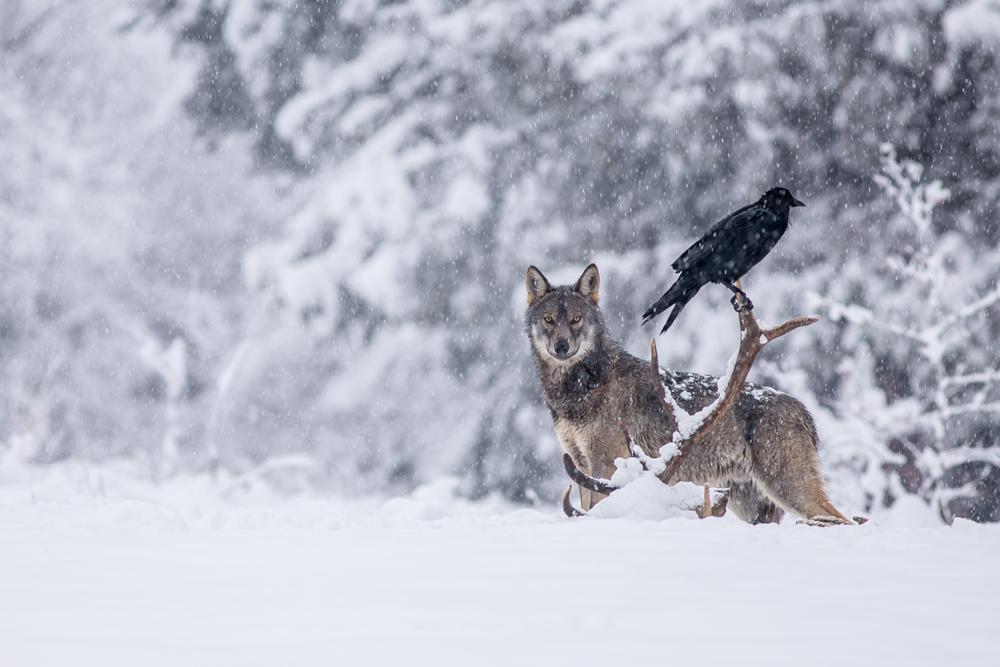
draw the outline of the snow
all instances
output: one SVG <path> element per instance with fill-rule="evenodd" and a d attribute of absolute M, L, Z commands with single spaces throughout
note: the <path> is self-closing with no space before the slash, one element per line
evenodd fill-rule
<path fill-rule="evenodd" d="M 208 479 L 178 479 L 155 489 L 83 468 L 55 479 L 52 471 L 0 486 L 0 530 L 4 536 L 0 567 L 0 663 L 7 665 L 164 665 L 386 664 L 497 665 L 612 659 L 618 664 L 715 662 L 737 656 L 740 665 L 947 664 L 988 665 L 996 658 L 995 602 L 1000 586 L 995 554 L 1000 545 L 1000 527 L 958 520 L 949 528 L 927 515 L 923 504 L 912 500 L 862 526 L 823 529 L 797 525 L 749 526 L 734 519 L 595 518 L 565 519 L 554 505 L 522 510 L 494 500 L 473 504 L 454 497 L 455 481 L 440 481 L 406 497 L 381 502 L 312 498 L 281 499 L 260 491 L 224 498 Z M 649 496 L 634 483 L 631 498 L 599 505 L 595 515 L 609 516 Z"/>
<path fill-rule="evenodd" d="M 644 357 L 650 332 L 637 317 L 671 280 L 670 262 L 715 220 L 781 181 L 809 202 L 775 252 L 746 278 L 762 318 L 774 322 L 802 313 L 811 292 L 828 319 L 763 354 L 751 379 L 790 393 L 814 411 L 830 484 L 864 507 L 913 493 L 926 502 L 950 498 L 941 516 L 999 520 L 996 453 L 1000 381 L 961 385 L 959 378 L 997 374 L 996 324 L 1000 303 L 995 204 L 997 1 L 906 3 L 773 3 L 600 0 L 590 3 L 476 2 L 139 2 L 0 2 L 0 164 L 1 341 L 0 455 L 38 463 L 129 458 L 162 475 L 220 467 L 232 474 L 288 456 L 303 456 L 299 479 L 384 496 L 447 475 L 466 474 L 466 490 L 554 500 L 562 483 L 552 430 L 523 333 L 523 273 L 531 263 L 571 281 L 593 260 L 604 275 L 601 305 L 611 336 Z M 719 376 L 737 341 L 726 289 L 702 290 L 663 342 L 663 364 Z M 693 392 L 679 386 L 672 395 L 685 406 Z M 868 180 L 882 170 L 880 194 Z"/>
<path fill-rule="evenodd" d="M 592 2 L 148 2 L 0 2 L 0 480 L 0 667 L 48 665 L 527 664 L 561 661 L 774 664 L 995 664 L 999 528 L 958 519 L 1000 520 L 1000 385 L 995 325 L 1000 315 L 1000 252 L 996 231 L 999 1 L 775 3 L 596 0 Z M 670 261 L 709 224 L 780 180 L 809 200 L 775 253 L 747 278 L 761 315 L 775 322 L 816 303 L 828 319 L 763 354 L 753 377 L 801 400 L 816 418 L 824 478 L 836 506 L 873 517 L 861 527 L 748 526 L 732 518 L 700 520 L 701 487 L 656 481 L 678 445 L 619 461 L 612 481 L 625 486 L 581 519 L 566 519 L 552 500 L 563 483 L 559 452 L 522 330 L 524 269 L 533 263 L 564 284 L 595 260 L 604 275 L 601 307 L 613 338 L 642 355 L 649 335 L 637 316 L 667 284 Z M 724 386 L 736 329 L 726 289 L 704 289 L 663 341 L 662 362 L 711 374 L 669 385 L 679 401 Z M 677 411 L 682 433 L 693 433 L 712 406 L 694 415 Z M 775 400 L 777 389 L 746 388 L 759 401 Z M 537 503 L 525 509 L 490 494 Z"/>
<path fill-rule="evenodd" d="M 673 438 L 673 443 L 679 443 L 689 438 L 705 421 L 723 400 L 725 396 L 725 391 L 734 371 L 739 355 L 738 351 L 730 356 L 724 373 L 718 379 L 716 383 L 716 399 L 694 414 L 687 413 L 676 401 L 673 397 L 669 387 L 664 386 L 664 399 L 671 408 L 677 425 Z"/>
<path fill-rule="evenodd" d="M 594 517 L 606 519 L 650 520 L 679 519 L 696 520 L 696 513 L 703 503 L 703 487 L 685 481 L 672 486 L 665 485 L 656 477 L 655 472 L 642 472 L 623 484 L 620 467 L 611 481 L 617 484 L 622 483 L 621 488 L 591 510 L 589 514 Z M 626 461 L 639 463 L 635 458 Z M 661 457 L 658 461 L 665 461 L 670 459 Z"/>
<path fill-rule="evenodd" d="M 275 121 L 276 131 L 290 142 L 301 157 L 307 156 L 315 148 L 316 116 L 321 113 L 336 116 L 322 108 L 331 103 L 339 110 L 347 105 L 350 96 L 375 85 L 419 49 L 415 43 L 402 36 L 382 40 L 356 60 L 327 72 L 325 82 L 314 81 L 315 88 L 309 92 L 299 94 L 285 106 Z M 319 68 L 315 68 L 312 73 L 313 77 L 320 79 Z"/>
<path fill-rule="evenodd" d="M 943 14 L 942 25 L 947 42 L 959 48 L 972 44 L 984 43 L 996 48 L 1000 34 L 1000 4 L 994 0 L 972 0 L 950 9 Z"/>

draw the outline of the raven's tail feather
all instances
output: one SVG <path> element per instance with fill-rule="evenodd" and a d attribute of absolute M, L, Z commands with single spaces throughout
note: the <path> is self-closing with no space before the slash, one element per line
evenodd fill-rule
<path fill-rule="evenodd" d="M 673 323 L 687 303 L 687 300 L 676 303 L 674 307 L 662 328 L 660 332 L 663 335 Z"/>
<path fill-rule="evenodd" d="M 683 275 L 651 306 L 643 314 L 643 325 L 647 324 L 652 319 L 672 306 L 674 307 L 660 333 L 664 333 L 670 327 L 686 304 L 699 290 L 701 286 L 688 282 Z"/>

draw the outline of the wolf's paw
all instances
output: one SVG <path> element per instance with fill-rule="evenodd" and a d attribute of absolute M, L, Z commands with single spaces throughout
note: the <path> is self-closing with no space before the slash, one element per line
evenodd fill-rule
<path fill-rule="evenodd" d="M 796 524 L 824 527 L 839 525 L 850 525 L 850 522 L 831 516 L 818 515 L 805 519 L 797 520 Z"/>

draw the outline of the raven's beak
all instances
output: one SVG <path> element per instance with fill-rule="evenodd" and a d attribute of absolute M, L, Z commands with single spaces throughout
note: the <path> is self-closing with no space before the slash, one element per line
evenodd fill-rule
<path fill-rule="evenodd" d="M 796 207 L 805 207 L 805 204 L 801 201 L 793 197 L 792 196 L 791 205 L 791 206 Z"/>

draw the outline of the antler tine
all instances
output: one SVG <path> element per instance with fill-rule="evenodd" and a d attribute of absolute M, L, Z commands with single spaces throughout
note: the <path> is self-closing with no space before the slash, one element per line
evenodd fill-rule
<path fill-rule="evenodd" d="M 564 453 L 563 458 L 564 466 L 567 473 L 572 480 L 582 487 L 603 494 L 607 495 L 620 488 L 604 480 L 602 480 L 591 476 L 579 470 L 569 454 Z"/>
<path fill-rule="evenodd" d="M 741 328 L 741 332 L 761 334 L 766 338 L 766 342 L 760 342 L 761 346 L 803 326 L 808 326 L 820 320 L 818 316 L 804 316 L 793 318 L 769 329 L 762 329 L 751 309 L 743 310 L 737 307 Z M 737 303 L 742 302 L 745 298 L 741 295 L 736 295 Z M 742 291 L 741 281 L 737 280 L 734 284 Z"/>
<path fill-rule="evenodd" d="M 772 341 L 792 331 L 801 327 L 810 325 L 820 320 L 818 316 L 805 316 L 789 320 L 775 327 L 762 331 L 763 335 L 767 338 L 768 342 Z"/>
<path fill-rule="evenodd" d="M 658 352 L 655 338 L 650 339 L 650 362 L 653 384 L 656 392 L 661 401 L 667 408 L 670 412 L 670 408 L 665 401 L 665 392 L 660 375 Z"/>

